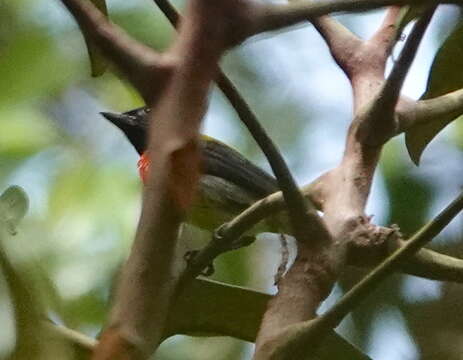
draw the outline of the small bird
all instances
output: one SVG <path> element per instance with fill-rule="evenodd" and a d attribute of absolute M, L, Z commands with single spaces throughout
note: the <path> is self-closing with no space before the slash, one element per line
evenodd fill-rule
<path fill-rule="evenodd" d="M 199 182 L 197 197 L 193 203 L 188 215 L 187 222 L 204 230 L 213 231 L 226 222 L 257 201 L 278 190 L 277 182 L 272 176 L 248 160 L 235 150 L 223 143 L 209 136 L 201 135 L 200 141 L 201 153 L 201 167 L 202 175 Z M 106 112 L 101 113 L 105 118 L 122 130 L 140 156 L 138 166 L 141 178 L 145 182 L 149 165 L 149 159 L 146 152 L 147 148 L 148 116 L 150 109 L 146 107 L 142 107 L 119 114 Z M 271 224 L 267 221 L 255 228 L 254 233 L 269 231 L 275 232 L 277 223 Z"/>

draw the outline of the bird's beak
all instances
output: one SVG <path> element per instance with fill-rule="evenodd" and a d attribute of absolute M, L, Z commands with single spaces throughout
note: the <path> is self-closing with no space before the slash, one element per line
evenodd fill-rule
<path fill-rule="evenodd" d="M 127 124 L 127 120 L 125 115 L 124 114 L 120 114 L 108 112 L 100 112 L 101 115 L 112 123 L 120 128 L 121 128 L 121 125 L 125 125 Z"/>
<path fill-rule="evenodd" d="M 122 131 L 131 143 L 135 148 L 139 154 L 143 153 L 145 149 L 145 139 L 146 133 L 144 128 L 138 124 L 133 116 L 126 113 L 121 113 L 101 112 L 100 114 L 114 125 L 121 131 Z"/>

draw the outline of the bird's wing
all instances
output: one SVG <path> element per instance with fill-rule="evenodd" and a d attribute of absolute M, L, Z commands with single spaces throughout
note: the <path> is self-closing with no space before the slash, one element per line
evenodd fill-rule
<path fill-rule="evenodd" d="M 208 141 L 201 141 L 203 156 L 203 170 L 205 174 L 219 177 L 229 181 L 234 184 L 244 189 L 255 197 L 254 201 L 264 197 L 274 192 L 278 191 L 278 186 L 276 180 L 266 172 L 245 158 L 238 152 L 225 144 L 213 139 L 209 138 Z"/>

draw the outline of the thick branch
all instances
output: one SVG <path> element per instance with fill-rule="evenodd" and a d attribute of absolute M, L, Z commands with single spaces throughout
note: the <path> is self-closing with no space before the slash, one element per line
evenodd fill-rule
<path fill-rule="evenodd" d="M 308 212 L 305 202 L 295 183 L 283 158 L 271 139 L 266 133 L 249 107 L 233 85 L 222 73 L 218 81 L 219 86 L 228 98 L 251 133 L 267 157 L 278 181 L 287 205 L 292 226 L 296 238 L 300 241 L 298 265 L 290 270 L 289 275 L 281 282 L 279 295 L 275 298 L 270 307 L 276 309 L 275 305 L 290 293 L 295 294 L 290 290 L 296 284 L 299 291 L 297 305 L 298 309 L 296 317 L 289 317 L 282 314 L 278 314 L 279 321 L 267 321 L 266 319 L 275 317 L 267 310 L 259 336 L 258 342 L 267 337 L 268 330 L 278 329 L 285 325 L 290 318 L 295 319 L 301 316 L 306 319 L 306 313 L 311 317 L 320 302 L 329 292 L 334 280 L 334 263 L 323 261 L 318 271 L 308 274 L 303 272 L 301 277 L 298 268 L 310 266 L 313 260 L 304 254 L 310 254 L 316 248 L 315 254 L 320 254 L 326 246 L 330 244 L 331 238 L 322 221 L 314 210 Z M 221 241 L 214 241 L 194 259 L 193 264 L 184 274 L 183 279 L 196 275 L 199 269 L 204 265 L 208 258 L 216 256 L 223 250 L 222 239 L 217 239 Z M 307 296 L 315 291 L 314 300 L 308 307 Z M 300 277 L 299 282 L 292 279 Z M 319 259 L 324 259 L 324 255 L 320 255 Z"/>
<path fill-rule="evenodd" d="M 312 19 L 324 15 L 335 12 L 353 11 L 358 12 L 370 10 L 389 5 L 422 4 L 427 3 L 432 4 L 439 3 L 460 3 L 461 0 L 445 0 L 443 1 L 429 0 L 335 0 L 321 2 L 309 3 L 302 1 L 288 5 L 274 4 L 266 4 L 256 11 L 254 24 L 248 29 L 244 31 L 245 38 L 249 37 L 262 32 L 276 30 L 286 26 L 290 26 L 308 19 Z"/>
<path fill-rule="evenodd" d="M 142 211 L 132 251 L 122 274 L 108 328 L 103 334 L 102 340 L 95 353 L 95 359 L 126 358 L 130 359 L 147 358 L 161 341 L 168 312 L 177 290 L 178 280 L 175 271 L 178 230 L 184 214 L 193 199 L 194 192 L 199 175 L 199 151 L 197 140 L 200 123 L 205 111 L 209 89 L 218 69 L 218 60 L 228 45 L 227 24 L 223 20 L 234 5 L 229 2 L 218 2 L 191 0 L 187 11 L 188 15 L 182 23 L 179 36 L 170 52 L 179 61 L 149 120 L 151 127 L 148 151 L 151 159 L 149 178 L 145 187 Z"/>
<path fill-rule="evenodd" d="M 421 3 L 427 2 L 431 4 L 435 4 L 437 0 L 333 0 L 329 1 L 313 2 L 298 1 L 291 4 L 270 4 L 258 1 L 242 1 L 239 5 L 243 10 L 241 18 L 235 29 L 235 35 L 232 44 L 240 43 L 250 37 L 263 32 L 276 30 L 302 22 L 307 20 L 311 21 L 321 16 L 336 12 L 340 12 L 349 11 L 358 12 L 370 10 L 385 6 Z M 177 21 L 173 7 L 165 0 L 154 0 L 173 24 Z M 457 3 L 462 0 L 445 0 L 440 3 Z"/>
<path fill-rule="evenodd" d="M 396 251 L 407 244 L 403 239 L 398 229 L 394 227 L 390 228 L 379 227 L 369 223 L 362 227 L 360 225 L 351 235 L 352 239 L 347 254 L 347 263 L 354 266 L 368 268 L 375 267 Z M 463 259 L 457 258 L 439 253 L 430 249 L 422 248 L 415 254 L 404 261 L 399 270 L 404 273 L 430 279 L 444 281 L 451 281 L 459 283 L 463 283 Z M 359 221 L 365 221 L 361 217 Z"/>
<path fill-rule="evenodd" d="M 395 21 L 400 8 L 396 6 L 392 6 L 388 10 L 382 24 L 371 38 L 363 43 L 351 57 L 346 59 L 347 64 L 351 70 L 349 78 L 352 84 L 354 95 L 354 112 L 357 113 L 358 109 L 365 105 L 373 98 L 373 94 L 379 89 L 384 80 L 387 59 L 391 52 L 396 40 L 395 34 L 396 30 Z"/>

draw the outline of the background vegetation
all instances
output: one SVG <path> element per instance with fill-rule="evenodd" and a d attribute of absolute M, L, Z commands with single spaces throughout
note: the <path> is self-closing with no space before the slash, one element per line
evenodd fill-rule
<path fill-rule="evenodd" d="M 97 114 L 102 110 L 123 111 L 143 104 L 135 91 L 110 72 L 97 79 L 90 78 L 88 59 L 82 37 L 69 15 L 58 1 L 41 0 L 0 2 L 0 179 L 0 193 L 11 184 L 22 185 L 30 199 L 30 209 L 14 237 L 4 237 L 2 245 L 15 269 L 22 276 L 33 302 L 41 303 L 52 320 L 92 336 L 98 333 L 105 319 L 111 283 L 128 251 L 138 217 L 141 187 L 136 171 L 137 156 L 120 132 Z M 307 25 L 284 31 L 278 37 L 253 39 L 225 57 L 224 67 L 253 107 L 267 129 L 282 149 L 300 183 L 304 184 L 335 165 L 340 158 L 351 109 L 348 83 L 330 58 L 324 43 L 311 26 Z M 457 313 L 463 291 L 461 285 L 425 280 L 398 274 L 391 278 L 341 325 L 341 332 L 376 359 L 460 359 L 462 350 L 463 315 Z M 407 155 L 402 136 L 388 144 L 374 188 L 369 212 L 382 224 L 397 223 L 405 234 L 411 234 L 453 197 L 462 184 L 463 158 L 462 148 L 463 124 L 457 121 L 440 134 L 425 153 L 420 168 L 414 166 Z M 278 242 L 272 236 L 263 235 L 269 238 L 250 247 L 219 258 L 214 278 L 271 292 L 274 272 L 280 257 Z M 112 19 L 135 37 L 158 49 L 166 48 L 173 35 L 171 27 L 150 0 L 125 1 L 109 1 Z M 155 359 L 237 359 L 248 354 L 250 345 L 230 338 L 194 338 L 177 336 L 165 342 Z M 229 143 L 262 166 L 268 166 L 220 93 L 214 92 L 204 131 Z M 433 54 L 461 15 L 450 6 L 439 10 L 406 83 L 405 92 L 416 98 L 422 93 Z M 7 357 L 15 343 L 14 300 L 5 285 L 6 273 L 0 280 L 0 357 Z M 462 220 L 459 216 L 432 245 L 440 251 L 458 256 L 462 251 Z M 383 12 L 359 15 L 341 16 L 341 20 L 360 35 L 370 35 Z M 358 269 L 345 275 L 327 303 L 336 298 L 363 274 Z"/>

